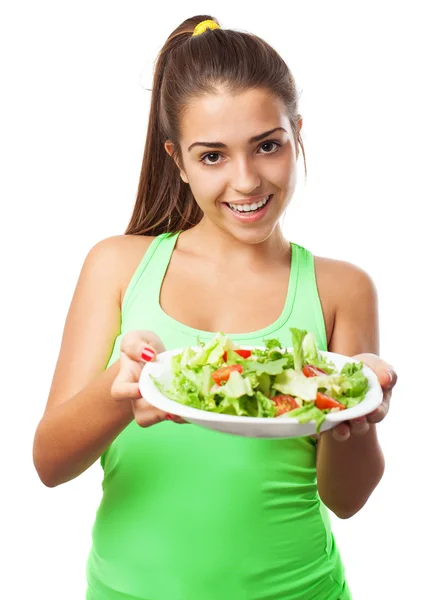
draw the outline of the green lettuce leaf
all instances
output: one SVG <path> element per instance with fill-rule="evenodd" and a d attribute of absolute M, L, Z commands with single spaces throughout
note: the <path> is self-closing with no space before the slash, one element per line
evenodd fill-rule
<path fill-rule="evenodd" d="M 316 380 L 318 378 L 306 378 L 303 373 L 291 369 L 287 369 L 275 377 L 273 388 L 285 394 L 300 398 L 305 401 L 309 401 L 316 400 L 316 398 L 318 387 Z"/>
<path fill-rule="evenodd" d="M 294 367 L 296 371 L 301 371 L 304 363 L 304 354 L 302 344 L 304 339 L 307 334 L 305 330 L 294 328 L 290 328 L 292 335 L 292 340 L 294 363 Z"/>
<path fill-rule="evenodd" d="M 282 373 L 284 368 L 287 363 L 287 358 L 280 358 L 280 359 L 264 363 L 257 362 L 246 359 L 243 364 L 244 364 L 244 368 L 245 374 L 253 372 L 257 375 L 261 375 L 263 373 L 270 375 L 276 375 Z"/>
<path fill-rule="evenodd" d="M 298 408 L 286 413 L 289 417 L 297 418 L 298 421 L 303 424 L 314 420 L 316 421 L 316 433 L 320 434 L 320 429 L 322 425 L 326 418 L 325 413 L 319 409 L 312 403 L 308 403 L 303 405 L 303 407 Z"/>

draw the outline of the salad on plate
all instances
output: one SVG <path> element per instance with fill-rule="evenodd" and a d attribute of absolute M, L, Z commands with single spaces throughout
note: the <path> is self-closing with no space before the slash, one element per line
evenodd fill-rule
<path fill-rule="evenodd" d="M 325 354 L 318 351 L 314 334 L 301 329 L 291 328 L 292 348 L 284 348 L 277 339 L 265 339 L 265 347 L 241 348 L 222 333 L 218 333 L 207 343 L 198 340 L 198 348 L 187 347 L 171 358 L 172 378 L 167 386 L 151 375 L 153 382 L 164 396 L 187 406 L 206 411 L 242 417 L 281 418 L 295 417 L 301 424 L 315 420 L 318 434 L 327 414 L 344 410 L 359 404 L 365 397 L 369 389 L 369 382 L 363 371 L 363 362 L 346 362 L 339 371 Z"/>

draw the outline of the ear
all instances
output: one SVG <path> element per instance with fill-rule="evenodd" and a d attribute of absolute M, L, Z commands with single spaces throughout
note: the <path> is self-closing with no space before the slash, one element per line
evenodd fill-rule
<path fill-rule="evenodd" d="M 169 155 L 174 161 L 180 172 L 181 179 L 186 183 L 188 184 L 188 180 L 186 175 L 185 173 L 178 162 L 177 158 L 174 155 L 175 148 L 175 144 L 169 140 L 167 140 L 164 145 L 166 151 Z"/>

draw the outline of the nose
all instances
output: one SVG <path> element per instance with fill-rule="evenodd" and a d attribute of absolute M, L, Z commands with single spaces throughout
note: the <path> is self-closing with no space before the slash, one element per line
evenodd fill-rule
<path fill-rule="evenodd" d="M 250 194 L 261 185 L 261 178 L 254 163 L 247 157 L 241 157 L 235 161 L 230 184 L 235 191 L 242 194 Z"/>

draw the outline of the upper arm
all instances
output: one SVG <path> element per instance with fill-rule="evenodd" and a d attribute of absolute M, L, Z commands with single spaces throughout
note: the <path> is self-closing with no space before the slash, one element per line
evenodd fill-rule
<path fill-rule="evenodd" d="M 372 279 L 365 271 L 358 267 L 345 262 L 337 261 L 336 268 L 336 277 L 333 282 L 336 287 L 336 302 L 334 326 L 329 346 L 329 351 L 349 356 L 363 353 L 379 354 L 379 338 L 378 301 L 376 288 Z"/>
<path fill-rule="evenodd" d="M 115 339 L 120 331 L 120 298 L 121 294 L 120 283 L 123 255 L 120 250 L 122 243 L 121 236 L 114 236 L 103 240 L 95 245 L 89 252 L 84 261 L 67 315 L 57 362 L 47 403 L 46 410 L 55 405 L 67 400 L 77 393 L 99 374 L 104 371 L 112 350 Z"/>

